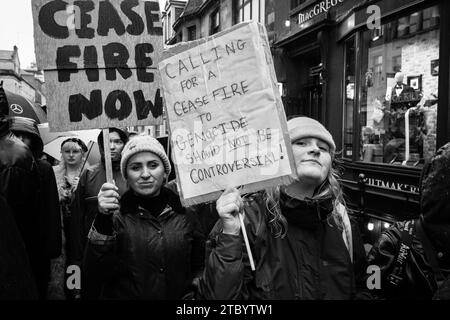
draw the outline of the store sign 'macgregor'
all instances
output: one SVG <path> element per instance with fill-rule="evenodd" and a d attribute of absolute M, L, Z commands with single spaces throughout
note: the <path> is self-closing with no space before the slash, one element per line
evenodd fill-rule
<path fill-rule="evenodd" d="M 298 17 L 299 19 L 297 23 L 302 24 L 306 22 L 316 16 L 322 13 L 327 12 L 333 7 L 340 3 L 344 3 L 344 0 L 323 0 L 313 6 L 308 10 L 305 12 L 301 13 L 300 12 Z"/>

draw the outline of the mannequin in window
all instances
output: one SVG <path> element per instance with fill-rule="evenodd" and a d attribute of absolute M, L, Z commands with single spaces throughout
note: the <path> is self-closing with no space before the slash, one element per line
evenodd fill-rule
<path fill-rule="evenodd" d="M 415 92 L 414 88 L 410 87 L 408 84 L 403 83 L 404 77 L 403 73 L 397 72 L 394 77 L 395 81 L 395 85 L 392 89 L 391 96 L 391 110 L 397 110 L 402 109 L 405 111 L 410 107 L 414 106 L 414 101 L 416 105 L 417 104 Z"/>
<path fill-rule="evenodd" d="M 417 95 L 414 89 L 403 82 L 404 76 L 402 72 L 397 72 L 394 77 L 396 85 L 391 89 L 390 104 L 390 112 L 388 132 L 387 137 L 390 139 L 385 146 L 384 151 L 384 162 L 389 163 L 400 162 L 404 160 L 405 128 L 405 120 L 404 116 L 407 110 L 417 104 Z"/>

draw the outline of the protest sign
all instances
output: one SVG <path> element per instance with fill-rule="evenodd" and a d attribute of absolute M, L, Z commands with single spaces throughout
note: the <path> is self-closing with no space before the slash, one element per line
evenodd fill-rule
<path fill-rule="evenodd" d="M 166 51 L 159 65 L 171 136 L 172 156 L 176 166 L 178 183 L 183 204 L 188 205 L 216 199 L 227 186 L 243 186 L 242 193 L 256 191 L 270 186 L 288 183 L 295 174 L 295 167 L 287 127 L 285 114 L 276 84 L 275 74 L 266 32 L 264 26 L 255 22 L 245 22 L 208 38 L 178 45 Z"/>
<path fill-rule="evenodd" d="M 82 1 L 32 0 L 37 66 L 45 71 L 45 91 L 48 109 L 48 118 L 51 131 L 81 130 L 85 129 L 142 125 L 156 125 L 162 122 L 163 103 L 159 87 L 160 79 L 157 66 L 162 50 L 162 24 L 160 20 L 158 1 L 128 0 L 108 1 L 86 0 Z"/>

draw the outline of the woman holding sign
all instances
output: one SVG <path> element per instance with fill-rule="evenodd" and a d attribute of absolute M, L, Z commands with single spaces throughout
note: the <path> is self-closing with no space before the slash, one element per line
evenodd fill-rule
<path fill-rule="evenodd" d="M 211 251 L 200 287 L 200 296 L 208 299 L 354 299 L 366 283 L 362 281 L 366 270 L 365 252 L 356 228 L 352 227 L 344 205 L 343 195 L 332 164 L 335 152 L 335 143 L 330 133 L 317 121 L 306 117 L 298 117 L 287 122 L 292 145 L 298 178 L 289 185 L 242 197 L 237 189 L 228 187 L 217 201 L 216 205 L 220 218 L 210 235 Z M 251 270 L 243 240 L 239 214 L 242 210 L 245 214 L 245 225 L 251 248 L 256 271 Z"/>
<path fill-rule="evenodd" d="M 85 258 L 85 269 L 88 274 L 88 278 L 97 277 L 101 279 L 103 286 L 101 299 L 180 299 L 189 294 L 192 285 L 203 269 L 204 259 L 204 237 L 194 216 L 186 213 L 180 202 L 178 195 L 163 186 L 167 176 L 171 170 L 171 165 L 162 145 L 155 139 L 148 135 L 134 136 L 125 146 L 122 152 L 121 173 L 128 183 L 129 189 L 123 196 L 119 198 L 118 189 L 114 184 L 104 183 L 98 195 L 98 213 L 88 237 L 89 241 Z"/>

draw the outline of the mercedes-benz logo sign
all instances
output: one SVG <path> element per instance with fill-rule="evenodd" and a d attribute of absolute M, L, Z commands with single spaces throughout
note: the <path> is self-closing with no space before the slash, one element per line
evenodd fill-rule
<path fill-rule="evenodd" d="M 16 104 L 11 104 L 10 107 L 11 111 L 17 114 L 21 114 L 23 113 L 23 109 L 20 105 Z"/>

